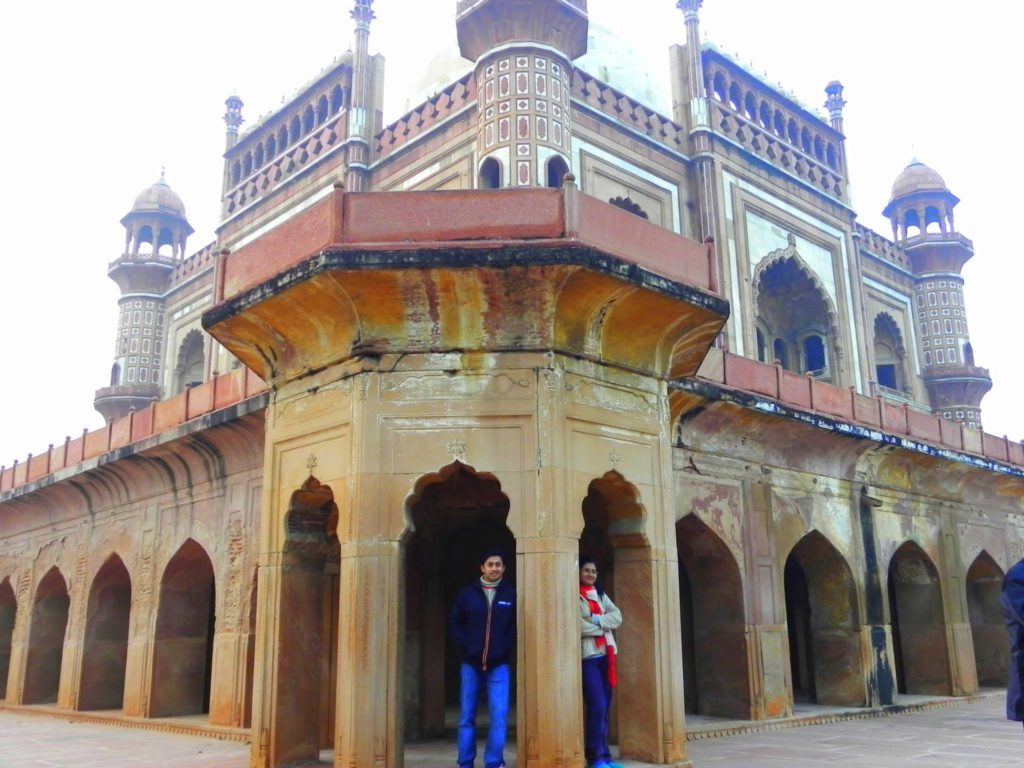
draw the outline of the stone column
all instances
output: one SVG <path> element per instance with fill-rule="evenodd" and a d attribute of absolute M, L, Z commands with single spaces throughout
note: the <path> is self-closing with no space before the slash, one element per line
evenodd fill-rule
<path fill-rule="evenodd" d="M 401 616 L 401 547 L 399 541 L 366 538 L 341 542 L 341 607 L 339 633 L 337 726 L 334 764 L 340 768 L 351 766 L 402 766 L 402 748 L 400 684 Z"/>
<path fill-rule="evenodd" d="M 578 538 L 549 535 L 521 541 L 517 555 L 519 616 L 517 647 L 519 675 L 518 765 L 528 768 L 545 768 L 558 765 L 568 768 L 582 768 L 586 765 L 582 753 L 583 737 L 581 701 L 581 670 L 578 596 L 572 587 L 578 582 Z"/>

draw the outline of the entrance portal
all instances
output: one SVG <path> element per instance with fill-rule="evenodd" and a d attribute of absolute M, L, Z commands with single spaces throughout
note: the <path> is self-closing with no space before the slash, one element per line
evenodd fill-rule
<path fill-rule="evenodd" d="M 188 539 L 166 566 L 161 584 L 154 647 L 151 716 L 156 717 L 209 713 L 209 706 L 215 612 L 215 580 L 212 562 L 204 549 L 192 539 Z"/>
<path fill-rule="evenodd" d="M 679 564 L 685 703 L 687 713 L 748 720 L 751 716 L 750 691 L 741 578 L 737 564 L 729 549 L 716 533 L 695 515 L 689 514 L 676 523 L 676 533 Z"/>
<path fill-rule="evenodd" d="M 110 556 L 95 576 L 89 595 L 78 708 L 82 710 L 122 708 L 123 703 L 132 593 L 130 577 L 121 559 L 116 554 Z"/>
<path fill-rule="evenodd" d="M 860 627 L 856 599 L 856 585 L 849 567 L 844 558 L 820 532 L 812 531 L 799 541 L 786 560 L 784 575 L 794 699 L 832 705 L 863 706 L 866 698 L 861 649 Z"/>
<path fill-rule="evenodd" d="M 454 727 L 459 705 L 461 655 L 455 645 L 447 642 L 446 617 L 459 591 L 480 577 L 480 556 L 490 548 L 503 551 L 506 569 L 503 579 L 516 583 L 515 561 L 516 541 L 506 524 L 510 506 L 497 480 L 457 461 L 418 481 L 408 511 L 414 533 L 405 542 L 405 656 L 404 679 L 405 739 L 412 740 L 442 737 Z M 509 725 L 514 724 L 516 686 L 511 686 Z M 453 715 L 446 724 L 446 711 Z"/>
<path fill-rule="evenodd" d="M 888 570 L 888 592 L 897 684 L 899 693 L 941 695 L 951 695 L 944 615 L 938 572 L 928 555 L 915 542 L 907 541 L 893 555 Z"/>
<path fill-rule="evenodd" d="M 978 682 L 982 686 L 1004 687 L 1008 678 L 1009 645 L 1000 600 L 1004 573 L 984 549 L 969 567 L 966 580 L 967 603 L 971 627 Z"/>
<path fill-rule="evenodd" d="M 65 634 L 70 600 L 65 580 L 58 568 L 53 566 L 39 583 L 32 612 L 27 665 L 23 696 L 23 703 L 28 704 L 56 703 L 58 694 Z"/>

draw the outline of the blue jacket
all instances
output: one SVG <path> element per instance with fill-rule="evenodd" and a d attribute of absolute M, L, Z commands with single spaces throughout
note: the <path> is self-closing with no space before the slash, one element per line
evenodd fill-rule
<path fill-rule="evenodd" d="M 490 607 L 479 580 L 460 591 L 448 616 L 449 632 L 461 651 L 464 661 L 478 669 L 489 669 L 508 662 L 515 642 L 516 630 L 516 595 L 513 586 L 504 580 L 499 584 Z"/>
<path fill-rule="evenodd" d="M 1004 580 L 1001 601 L 1009 635 L 1010 647 L 1010 658 L 1009 677 L 1007 685 L 1007 718 L 1016 721 L 1024 721 L 1024 660 L 1024 560 L 1021 560 L 1008 571 Z"/>

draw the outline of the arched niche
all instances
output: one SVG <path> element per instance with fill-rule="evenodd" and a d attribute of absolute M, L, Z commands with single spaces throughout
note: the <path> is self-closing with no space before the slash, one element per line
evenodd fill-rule
<path fill-rule="evenodd" d="M 151 703 L 150 716 L 161 717 L 209 713 L 216 602 L 215 574 L 212 561 L 203 547 L 191 537 L 181 546 L 168 563 L 161 577 L 154 646 Z"/>
<path fill-rule="evenodd" d="M 1003 581 L 1005 574 L 988 552 L 983 549 L 968 568 L 965 583 L 969 619 L 971 628 L 978 683 L 982 686 L 1004 687 L 1008 679 L 1009 663 L 1009 642 L 1000 601 Z"/>
<path fill-rule="evenodd" d="M 43 576 L 37 587 L 32 610 L 27 664 L 22 698 L 25 704 L 56 703 L 58 694 L 70 600 L 66 580 L 55 565 Z"/>
<path fill-rule="evenodd" d="M 907 388 L 907 379 L 904 364 L 906 352 L 899 327 L 895 321 L 888 313 L 882 312 L 877 315 L 874 321 L 873 347 L 875 360 L 876 380 L 878 384 L 889 389 L 902 392 Z"/>
<path fill-rule="evenodd" d="M 123 705 L 132 595 L 131 578 L 123 562 L 117 554 L 112 554 L 103 564 L 94 578 L 89 591 L 81 673 L 78 708 L 84 710 L 99 710 L 120 709 Z"/>
<path fill-rule="evenodd" d="M 751 715 L 750 684 L 741 573 L 735 559 L 727 546 L 714 531 L 694 514 L 688 514 L 676 523 L 676 539 L 679 556 L 680 605 L 681 611 L 685 704 L 687 713 L 735 719 L 749 719 Z"/>
<path fill-rule="evenodd" d="M 504 578 L 516 584 L 516 539 L 508 524 L 511 503 L 494 476 L 457 461 L 417 480 L 412 495 L 407 499 L 405 513 L 410 526 L 404 541 L 405 585 L 405 661 L 402 699 L 405 710 L 405 739 L 410 741 L 444 736 L 445 708 L 458 708 L 460 657 L 457 647 L 447 642 L 446 617 L 460 589 L 480 578 L 480 557 L 485 551 L 496 548 L 503 553 L 506 567 Z M 513 686 L 509 717 L 510 728 L 515 722 L 515 690 Z"/>
<path fill-rule="evenodd" d="M 818 277 L 797 252 L 795 238 L 791 236 L 789 247 L 769 253 L 756 267 L 752 278 L 754 307 L 758 326 L 772 330 L 772 338 L 764 340 L 785 369 L 802 373 L 811 371 L 817 378 L 837 383 L 840 371 L 840 334 L 837 314 L 831 299 Z"/>
<path fill-rule="evenodd" d="M 784 583 L 794 700 L 841 706 L 863 706 L 867 700 L 862 659 L 857 586 L 848 563 L 827 538 L 817 531 L 812 531 L 797 542 L 786 559 L 784 569 Z"/>
<path fill-rule="evenodd" d="M 177 361 L 175 372 L 176 392 L 181 392 L 188 388 L 202 383 L 205 371 L 205 346 L 202 334 L 197 329 L 192 329 L 187 333 L 178 350 Z"/>
<path fill-rule="evenodd" d="M 888 592 L 891 630 L 898 692 L 906 694 L 952 695 L 949 669 L 944 612 L 938 571 L 929 556 L 916 542 L 906 541 L 893 554 L 888 567 Z"/>

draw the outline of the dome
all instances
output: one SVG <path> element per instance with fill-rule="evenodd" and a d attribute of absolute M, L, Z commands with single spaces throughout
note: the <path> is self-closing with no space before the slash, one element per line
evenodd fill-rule
<path fill-rule="evenodd" d="M 949 190 L 940 174 L 915 158 L 898 176 L 893 185 L 891 199 L 894 200 L 921 192 L 940 192 L 948 194 Z"/>
<path fill-rule="evenodd" d="M 181 199 L 167 184 L 162 173 L 158 181 L 138 194 L 132 207 L 132 213 L 147 212 L 154 212 L 175 215 L 185 219 L 185 208 Z"/>
<path fill-rule="evenodd" d="M 590 21 L 587 53 L 575 61 L 576 67 L 606 83 L 627 96 L 666 115 L 671 115 L 672 103 L 667 78 L 658 77 L 667 67 L 667 54 L 657 45 L 639 47 L 608 29 Z"/>

